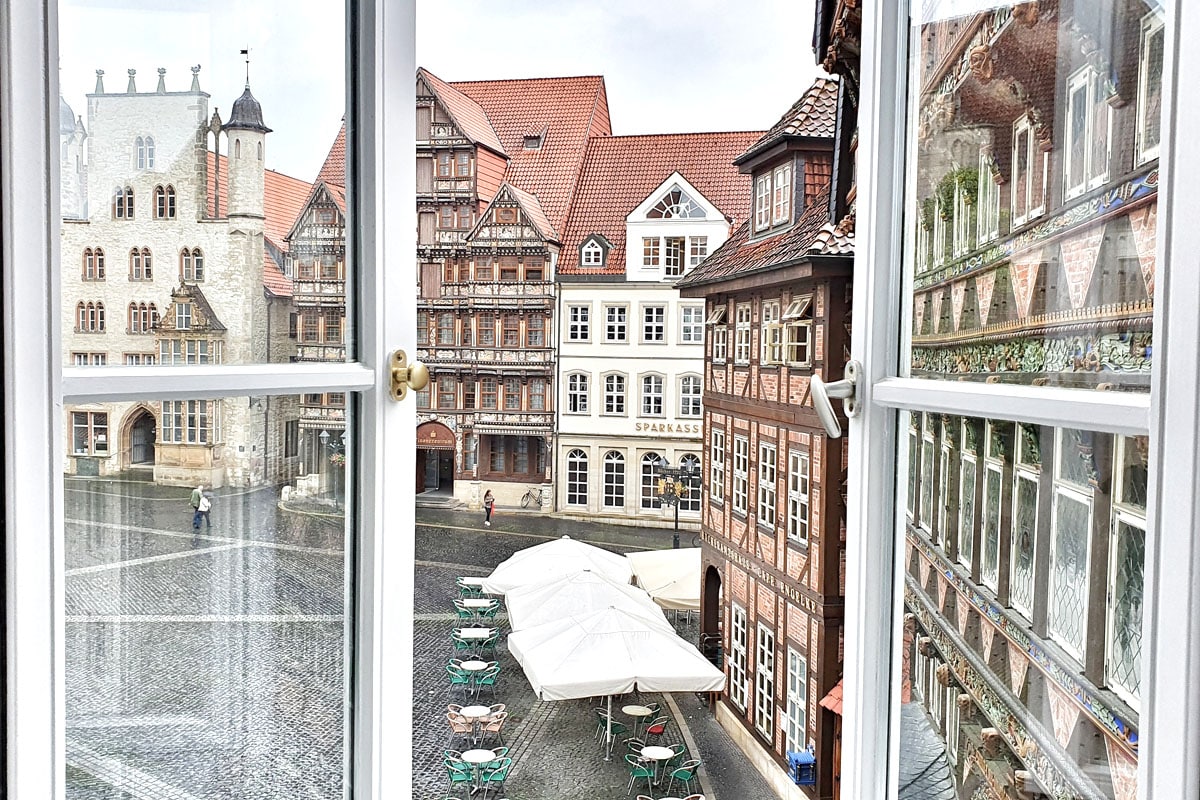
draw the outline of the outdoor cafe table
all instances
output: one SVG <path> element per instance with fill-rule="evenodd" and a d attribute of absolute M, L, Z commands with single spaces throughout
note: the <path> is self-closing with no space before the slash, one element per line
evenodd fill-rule
<path fill-rule="evenodd" d="M 491 710 L 489 706 L 475 705 L 463 707 L 458 713 L 474 725 L 491 715 Z M 474 736 L 474 730 L 472 740 L 478 741 Z"/>
<path fill-rule="evenodd" d="M 659 746 L 646 746 L 640 752 L 641 759 L 655 761 L 655 767 L 656 777 L 654 782 L 657 784 L 661 778 L 657 775 L 660 762 L 664 762 L 674 756 L 675 754 L 671 748 Z"/>
<path fill-rule="evenodd" d="M 639 705 L 628 705 L 621 708 L 622 712 L 631 717 L 635 718 L 635 736 L 637 733 L 637 729 L 644 718 L 652 716 L 655 712 L 651 709 L 645 706 Z"/>
<path fill-rule="evenodd" d="M 479 660 L 469 660 L 461 663 L 460 667 L 463 671 L 471 673 L 472 682 L 474 685 L 474 680 L 477 674 L 487 669 L 489 663 Z M 472 688 L 477 693 L 479 688 L 473 685 Z"/>
<path fill-rule="evenodd" d="M 480 789 L 481 771 L 483 765 L 496 759 L 496 754 L 494 750 L 482 749 L 472 749 L 462 753 L 461 758 L 463 761 L 471 764 L 474 770 L 475 778 L 475 784 L 472 791 Z"/>
<path fill-rule="evenodd" d="M 458 580 L 463 583 L 470 585 L 481 586 L 484 580 L 484 577 L 467 577 L 459 577 Z"/>
<path fill-rule="evenodd" d="M 484 598 L 467 598 L 460 601 L 464 608 L 488 608 L 494 605 L 496 601 L 492 599 Z"/>
<path fill-rule="evenodd" d="M 458 635 L 464 639 L 488 639 L 495 631 L 496 629 L 484 627 L 466 627 L 457 630 Z"/>

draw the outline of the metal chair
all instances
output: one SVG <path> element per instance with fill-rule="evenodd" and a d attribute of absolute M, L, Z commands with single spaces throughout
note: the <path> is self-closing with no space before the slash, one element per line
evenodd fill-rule
<path fill-rule="evenodd" d="M 507 712 L 500 712 L 488 718 L 481 724 L 479 734 L 479 740 L 482 741 L 488 738 L 494 737 L 499 744 L 504 745 L 504 741 L 502 737 L 502 730 L 507 717 Z"/>
<path fill-rule="evenodd" d="M 701 765 L 701 761 L 697 759 L 688 761 L 672 771 L 670 775 L 671 779 L 667 791 L 669 795 L 676 780 L 680 780 L 685 785 L 685 791 L 691 792 L 692 788 L 691 784 L 696 778 L 697 772 Z"/>
<path fill-rule="evenodd" d="M 655 774 L 654 766 L 651 764 L 647 764 L 631 754 L 627 754 L 624 759 L 629 767 L 630 777 L 627 793 L 632 791 L 637 780 L 645 778 L 647 791 L 652 791 Z"/>
<path fill-rule="evenodd" d="M 451 737 L 448 743 L 448 747 L 452 746 L 457 739 L 461 739 L 468 743 L 473 743 L 474 725 L 470 720 L 460 714 L 452 713 L 447 713 L 446 718 L 449 724 L 451 732 Z"/>
<path fill-rule="evenodd" d="M 648 725 L 644 733 L 648 743 L 651 736 L 658 738 L 663 735 L 672 717 L 664 715 L 656 718 Z"/>

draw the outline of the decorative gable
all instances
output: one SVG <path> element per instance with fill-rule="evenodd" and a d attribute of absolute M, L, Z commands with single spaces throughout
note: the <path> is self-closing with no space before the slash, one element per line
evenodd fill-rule
<path fill-rule="evenodd" d="M 647 197 L 627 218 L 627 222 L 658 220 L 724 220 L 724 215 L 678 172 L 674 172 Z"/>
<path fill-rule="evenodd" d="M 587 236 L 579 247 L 579 262 L 581 267 L 585 269 L 601 269 L 607 265 L 608 256 L 613 247 L 612 243 L 602 234 L 594 233 Z"/>
<path fill-rule="evenodd" d="M 728 219 L 697 189 L 678 172 L 674 172 L 654 189 L 626 218 L 626 275 L 633 280 L 677 280 L 699 264 L 728 237 L 730 231 Z"/>
<path fill-rule="evenodd" d="M 215 332 L 222 333 L 227 329 L 218 318 L 199 286 L 192 284 L 182 284 L 172 292 L 170 306 L 161 318 L 158 328 L 158 334 L 188 333 L 207 334 Z"/>
<path fill-rule="evenodd" d="M 473 245 L 485 244 L 506 247 L 539 247 L 551 242 L 557 243 L 557 236 L 546 218 L 536 197 L 509 184 L 503 184 L 490 204 L 468 236 L 467 241 Z"/>

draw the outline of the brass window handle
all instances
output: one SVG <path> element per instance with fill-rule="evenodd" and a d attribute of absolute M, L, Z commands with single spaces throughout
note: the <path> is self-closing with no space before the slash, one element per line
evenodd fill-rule
<path fill-rule="evenodd" d="M 391 395 L 393 400 L 399 401 L 404 399 L 409 388 L 419 391 L 429 385 L 429 369 L 419 361 L 415 361 L 409 366 L 407 355 L 402 349 L 392 352 L 391 359 Z"/>

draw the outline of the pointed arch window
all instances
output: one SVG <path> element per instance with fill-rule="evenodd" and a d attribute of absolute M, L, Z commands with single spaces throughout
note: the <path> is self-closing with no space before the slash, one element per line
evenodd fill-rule
<path fill-rule="evenodd" d="M 666 193 L 647 213 L 647 219 L 704 219 L 706 215 L 703 209 L 685 192 L 676 186 Z"/>
<path fill-rule="evenodd" d="M 235 159 L 241 159 L 241 144 L 240 139 L 236 139 L 234 147 L 234 155 Z"/>
<path fill-rule="evenodd" d="M 103 302 L 85 302 L 81 301 L 77 304 L 76 319 L 76 326 L 77 332 L 87 332 L 92 333 L 105 332 L 105 310 Z"/>
<path fill-rule="evenodd" d="M 130 252 L 130 263 L 129 280 L 134 281 L 147 281 L 152 280 L 152 258 L 151 251 L 147 248 L 133 248 Z"/>
<path fill-rule="evenodd" d="M 180 254 L 180 282 L 196 283 L 204 281 L 204 256 L 201 249 L 184 247 Z"/>
<path fill-rule="evenodd" d="M 172 185 L 165 186 L 157 185 L 154 191 L 154 215 L 156 219 L 174 219 L 176 216 L 176 193 Z"/>
<path fill-rule="evenodd" d="M 88 281 L 101 281 L 105 280 L 105 258 L 103 248 L 85 248 L 83 256 L 82 279 Z"/>
<path fill-rule="evenodd" d="M 140 136 L 135 139 L 136 163 L 136 167 L 139 169 L 144 169 L 146 162 L 146 155 L 145 142 L 144 138 Z"/>
<path fill-rule="evenodd" d="M 155 303 L 131 302 L 128 311 L 128 331 L 132 334 L 145 334 L 152 333 L 159 321 L 159 315 Z"/>
<path fill-rule="evenodd" d="M 261 141 L 257 143 L 257 160 L 262 161 L 263 159 L 263 144 Z"/>
<path fill-rule="evenodd" d="M 114 188 L 113 199 L 112 214 L 114 219 L 134 219 L 134 195 L 131 186 L 125 186 Z"/>

